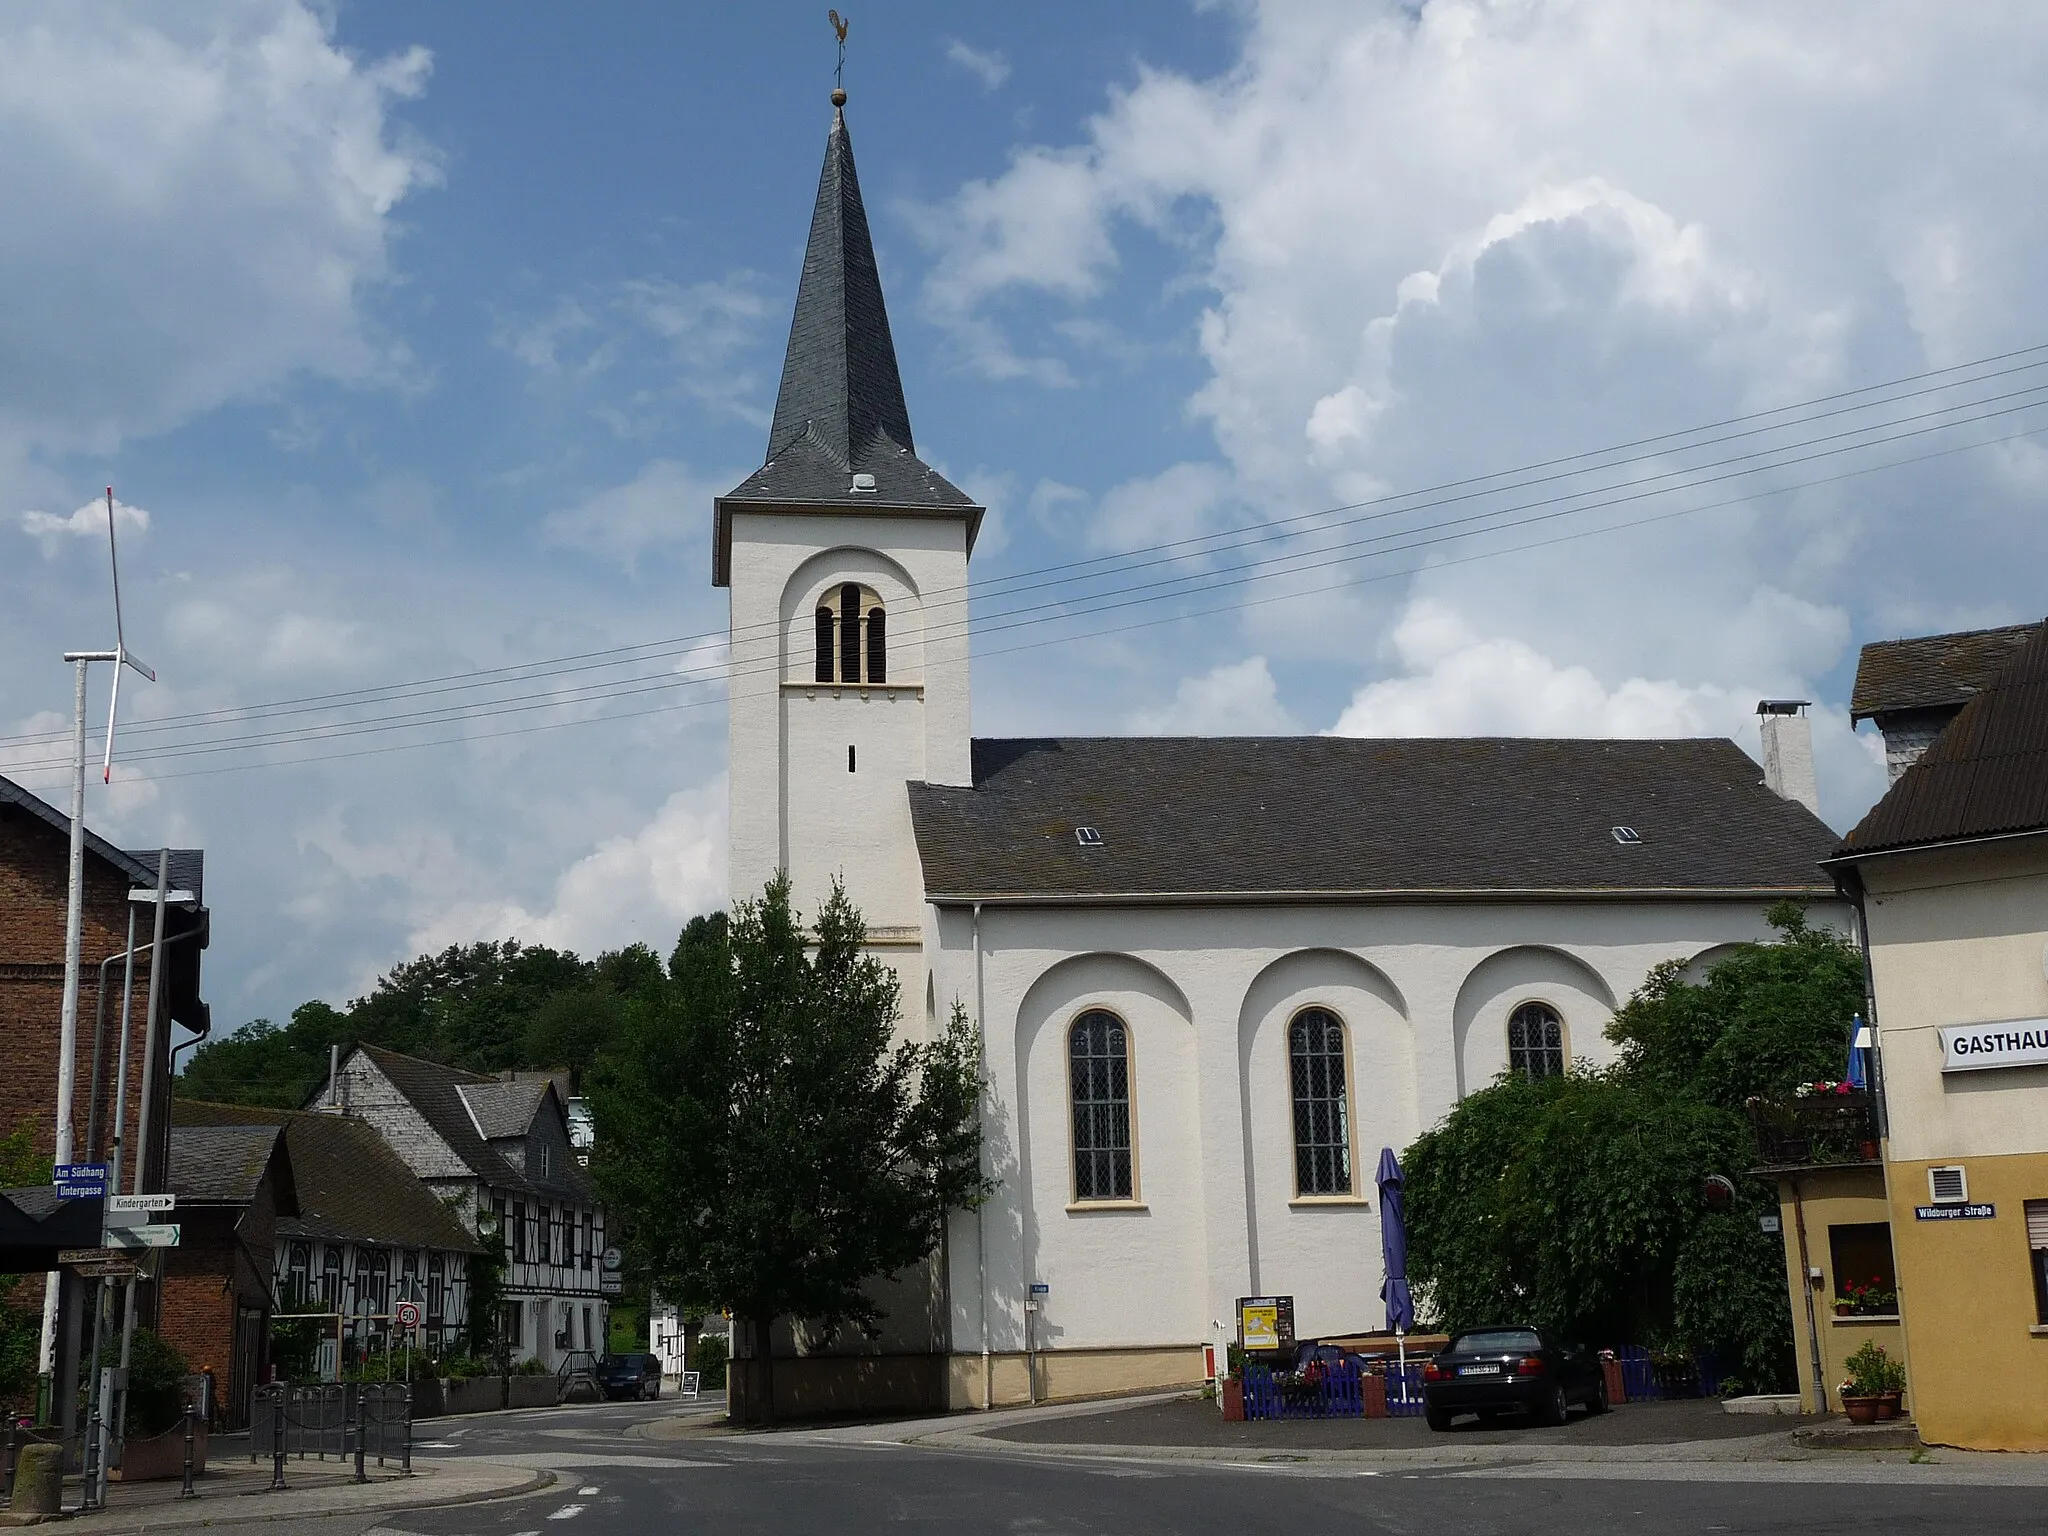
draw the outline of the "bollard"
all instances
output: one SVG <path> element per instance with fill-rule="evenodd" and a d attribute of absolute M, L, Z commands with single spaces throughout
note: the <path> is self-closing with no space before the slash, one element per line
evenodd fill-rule
<path fill-rule="evenodd" d="M 365 1468 L 366 1395 L 363 1386 L 358 1386 L 354 1416 L 355 1441 L 353 1483 L 364 1483 L 368 1481 Z"/>
<path fill-rule="evenodd" d="M 405 1388 L 404 1404 L 403 1437 L 401 1455 L 401 1473 L 408 1476 L 412 1475 L 412 1416 L 413 1408 L 412 1389 L 409 1381 Z"/>
<path fill-rule="evenodd" d="M 10 1412 L 8 1419 L 4 1472 L 0 1472 L 0 1480 L 4 1480 L 4 1487 L 0 1487 L 0 1497 L 10 1497 L 15 1476 L 15 1465 L 21 1420 Z"/>
<path fill-rule="evenodd" d="M 9 1494 L 9 1510 L 11 1514 L 53 1516 L 60 1515 L 63 1471 L 63 1447 L 57 1444 L 31 1443 L 21 1448 L 14 1482 Z"/>
<path fill-rule="evenodd" d="M 92 1402 L 85 1428 L 81 1457 L 82 1471 L 80 1509 L 81 1513 L 98 1509 L 101 1502 L 98 1496 L 100 1473 L 97 1459 L 100 1418 L 100 1405 L 96 1397 Z"/>
<path fill-rule="evenodd" d="M 188 1399 L 184 1405 L 183 1426 L 183 1468 L 179 1499 L 190 1499 L 198 1496 L 193 1485 L 196 1411 L 195 1405 Z"/>
<path fill-rule="evenodd" d="M 273 1474 L 270 1491 L 285 1491 L 287 1487 L 285 1476 L 286 1455 L 285 1446 L 286 1414 L 281 1394 L 273 1403 L 272 1426 L 273 1444 L 272 1448 Z"/>

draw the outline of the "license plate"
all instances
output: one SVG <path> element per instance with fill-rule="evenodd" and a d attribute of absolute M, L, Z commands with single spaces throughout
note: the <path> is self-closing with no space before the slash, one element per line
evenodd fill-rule
<path fill-rule="evenodd" d="M 1496 1363 L 1461 1366 L 1458 1370 L 1460 1377 L 1500 1375 L 1503 1367 Z"/>

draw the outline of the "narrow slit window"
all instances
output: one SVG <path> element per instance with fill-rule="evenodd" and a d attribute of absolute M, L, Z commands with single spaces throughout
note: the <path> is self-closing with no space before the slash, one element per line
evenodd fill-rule
<path fill-rule="evenodd" d="M 1125 1023 L 1105 1010 L 1090 1010 L 1076 1021 L 1070 1033 L 1070 1084 L 1072 1108 L 1075 1201 L 1080 1202 L 1131 1200 L 1134 1194 L 1128 1039 Z"/>
<path fill-rule="evenodd" d="M 1540 1002 L 1527 1002 L 1513 1011 L 1508 1024 L 1509 1063 L 1511 1070 L 1531 1078 L 1562 1075 L 1566 1066 L 1562 1021 L 1554 1009 Z"/>
<path fill-rule="evenodd" d="M 850 743 L 847 750 L 847 772 L 852 773 L 857 772 L 856 763 L 856 746 Z"/>
<path fill-rule="evenodd" d="M 861 588 L 856 584 L 848 583 L 840 587 L 840 628 L 841 634 L 840 681 L 847 683 L 861 682 L 860 613 Z"/>
<path fill-rule="evenodd" d="M 886 654 L 885 611 L 879 606 L 874 606 L 867 614 L 864 621 L 866 646 L 866 681 L 875 684 L 886 683 Z"/>
<path fill-rule="evenodd" d="M 1324 1009 L 1308 1009 L 1296 1016 L 1290 1028 L 1290 1069 L 1293 1107 L 1297 1194 L 1305 1196 L 1351 1195 L 1352 1191 L 1351 1142 L 1343 1024 Z"/>

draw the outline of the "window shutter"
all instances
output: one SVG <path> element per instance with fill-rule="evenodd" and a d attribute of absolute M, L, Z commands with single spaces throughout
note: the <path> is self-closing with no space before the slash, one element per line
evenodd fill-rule
<path fill-rule="evenodd" d="M 2034 1200 L 2025 1202 L 2025 1210 L 2030 1248 L 2038 1250 L 2048 1249 L 2048 1200 Z"/>

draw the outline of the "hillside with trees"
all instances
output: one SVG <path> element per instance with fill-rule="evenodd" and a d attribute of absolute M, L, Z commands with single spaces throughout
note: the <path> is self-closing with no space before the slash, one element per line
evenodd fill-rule
<path fill-rule="evenodd" d="M 184 1097 L 282 1108 L 299 1107 L 326 1075 L 331 1047 L 366 1043 L 478 1072 L 493 1073 L 512 1068 L 567 1069 L 580 1075 L 618 1037 L 634 1000 L 660 998 L 691 945 L 724 931 L 723 913 L 691 920 L 667 964 L 645 945 L 633 945 L 586 960 L 571 952 L 512 940 L 457 946 L 401 964 L 381 978 L 369 994 L 339 1008 L 317 998 L 300 1005 L 283 1026 L 264 1018 L 198 1048 L 180 1076 L 176 1091 Z"/>

